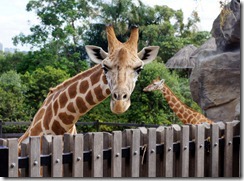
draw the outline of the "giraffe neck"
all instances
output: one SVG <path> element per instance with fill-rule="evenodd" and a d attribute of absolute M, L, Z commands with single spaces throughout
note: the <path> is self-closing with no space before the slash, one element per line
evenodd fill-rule
<path fill-rule="evenodd" d="M 199 124 L 204 122 L 211 123 L 213 122 L 207 118 L 203 115 L 197 112 L 189 107 L 185 104 L 179 100 L 169 87 L 165 84 L 161 90 L 170 107 L 176 114 L 179 119 L 185 124 Z"/>
<path fill-rule="evenodd" d="M 59 85 L 55 88 L 51 89 L 48 95 L 43 104 L 36 114 L 33 120 L 31 125 L 27 131 L 19 140 L 19 142 L 30 136 L 40 136 L 44 134 L 54 134 L 58 135 L 63 134 L 73 128 L 73 127 L 80 117 L 86 113 L 95 106 L 101 102 L 105 99 L 110 95 L 110 91 L 105 77 L 102 68 L 100 64 L 90 69 L 75 76 L 71 78 Z"/>

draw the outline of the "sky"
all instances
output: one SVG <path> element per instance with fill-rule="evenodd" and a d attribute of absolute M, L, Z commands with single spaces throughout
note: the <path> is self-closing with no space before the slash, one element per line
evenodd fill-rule
<path fill-rule="evenodd" d="M 2 43 L 5 48 L 16 48 L 20 50 L 29 50 L 30 46 L 22 46 L 20 45 L 16 47 L 12 44 L 12 37 L 13 37 L 22 33 L 26 34 L 26 35 L 30 34 L 30 30 L 31 25 L 38 24 L 38 20 L 34 13 L 26 11 L 26 5 L 29 0 L 1 0 L 0 13 L 0 43 Z M 157 5 L 166 5 L 173 9 L 177 10 L 182 9 L 184 13 L 184 19 L 186 23 L 188 17 L 190 17 L 192 11 L 196 9 L 198 13 L 201 20 L 201 24 L 198 24 L 198 29 L 201 31 L 211 31 L 213 21 L 216 19 L 220 11 L 219 0 L 142 0 L 144 4 L 152 6 Z"/>

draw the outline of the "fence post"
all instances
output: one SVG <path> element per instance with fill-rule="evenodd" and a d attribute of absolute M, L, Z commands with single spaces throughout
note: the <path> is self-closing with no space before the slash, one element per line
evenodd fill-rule
<path fill-rule="evenodd" d="M 189 138 L 190 130 L 188 125 L 183 125 L 181 126 L 181 130 L 180 147 L 180 176 L 183 177 L 189 177 Z"/>
<path fill-rule="evenodd" d="M 103 133 L 99 132 L 97 133 L 92 133 L 92 177 L 103 177 Z"/>
<path fill-rule="evenodd" d="M 111 176 L 114 177 L 121 177 L 122 175 L 122 149 L 121 151 L 122 145 L 122 135 L 121 131 L 113 131 L 112 144 L 112 152 L 111 156 L 112 166 L 112 172 Z"/>
<path fill-rule="evenodd" d="M 139 172 L 140 166 L 140 130 L 138 129 L 133 129 L 135 130 L 131 130 L 131 145 L 130 156 L 131 162 L 130 160 L 131 177 L 139 177 L 140 170 Z"/>
<path fill-rule="evenodd" d="M 224 177 L 232 177 L 232 173 L 233 167 L 232 163 L 233 159 L 233 126 L 232 122 L 229 122 L 225 123 L 225 140 L 224 157 Z"/>
<path fill-rule="evenodd" d="M 204 125 L 200 124 L 198 125 L 196 125 L 196 129 L 195 146 L 195 177 L 204 177 L 204 150 L 205 152 L 204 143 L 205 129 Z"/>
<path fill-rule="evenodd" d="M 165 135 L 164 142 L 164 172 L 165 177 L 173 177 L 173 128 L 172 126 L 170 127 L 165 127 L 165 133 L 164 137 Z"/>
<path fill-rule="evenodd" d="M 8 146 L 9 150 L 8 165 L 8 177 L 18 177 L 18 144 L 17 139 L 8 139 Z"/>

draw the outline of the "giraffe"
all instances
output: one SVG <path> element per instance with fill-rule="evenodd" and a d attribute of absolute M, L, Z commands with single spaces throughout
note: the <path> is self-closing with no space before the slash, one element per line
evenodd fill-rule
<path fill-rule="evenodd" d="M 145 64 L 149 63 L 156 58 L 159 48 L 158 46 L 153 46 L 145 47 L 138 53 L 137 48 L 139 29 L 138 27 L 132 27 L 129 39 L 123 43 L 119 41 L 116 37 L 113 27 L 110 25 L 106 27 L 106 31 L 108 44 L 108 52 L 105 52 L 101 47 L 90 45 L 86 45 L 85 48 L 90 59 L 97 64 L 93 67 L 65 81 L 54 88 L 50 88 L 48 95 L 35 115 L 31 124 L 25 133 L 18 139 L 19 151 L 21 142 L 30 136 L 55 135 L 62 135 L 67 132 L 72 134 L 76 134 L 76 129 L 75 124 L 81 116 L 88 112 L 88 111 L 111 95 L 110 108 L 113 113 L 120 114 L 126 111 L 130 106 L 130 96 L 133 91 L 140 72 Z"/>
<path fill-rule="evenodd" d="M 159 90 L 161 91 L 168 103 L 170 107 L 176 114 L 179 118 L 184 124 L 196 124 L 207 123 L 211 124 L 214 122 L 210 120 L 203 115 L 196 111 L 192 109 L 178 99 L 170 88 L 164 83 L 165 81 L 164 79 L 160 80 L 159 79 L 155 79 L 152 83 L 143 89 L 143 91 L 150 92 L 150 91 Z"/>

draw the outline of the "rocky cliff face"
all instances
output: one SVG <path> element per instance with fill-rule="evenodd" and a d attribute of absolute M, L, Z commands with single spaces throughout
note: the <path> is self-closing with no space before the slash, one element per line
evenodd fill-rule
<path fill-rule="evenodd" d="M 190 86 L 193 98 L 201 107 L 204 111 L 207 117 L 215 121 L 231 121 L 235 119 L 240 119 L 240 68 L 241 64 L 240 51 L 240 1 L 236 0 L 232 0 L 224 9 L 213 23 L 213 26 L 211 31 L 213 38 L 214 36 L 216 46 L 207 46 L 207 48 L 201 47 L 196 51 L 197 53 L 191 58 L 195 58 L 196 64 L 192 71 L 190 78 Z"/>

